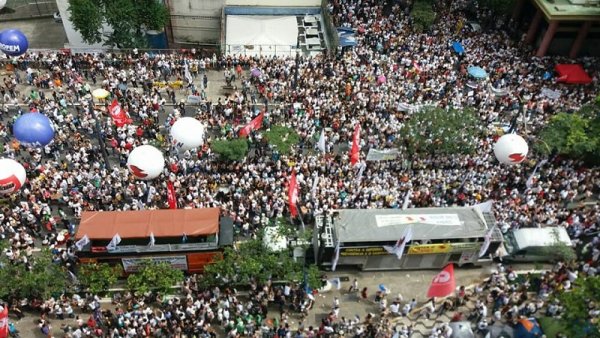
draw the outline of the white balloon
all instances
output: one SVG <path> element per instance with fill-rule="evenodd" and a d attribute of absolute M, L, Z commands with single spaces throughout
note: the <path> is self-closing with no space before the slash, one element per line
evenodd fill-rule
<path fill-rule="evenodd" d="M 190 117 L 182 117 L 173 124 L 170 131 L 173 146 L 174 146 L 184 151 L 199 147 L 203 144 L 205 129 L 201 122 L 194 118 Z"/>
<path fill-rule="evenodd" d="M 137 179 L 144 180 L 151 180 L 159 176 L 162 172 L 165 166 L 165 161 L 162 152 L 156 148 L 150 145 L 143 145 L 133 149 L 128 157 L 127 166 L 132 175 Z"/>
<path fill-rule="evenodd" d="M 21 164 L 14 160 L 5 158 L 1 158 L 0 161 L 0 195 L 6 195 L 11 194 L 18 191 L 26 181 L 26 173 L 25 169 Z"/>
<path fill-rule="evenodd" d="M 0 0 L 0 10 L 5 7 L 5 6 L 7 2 L 7 0 Z"/>
<path fill-rule="evenodd" d="M 524 161 L 528 153 L 529 148 L 527 142 L 520 136 L 516 134 L 506 134 L 500 137 L 494 146 L 494 153 L 499 162 L 506 164 L 516 164 L 520 163 Z"/>

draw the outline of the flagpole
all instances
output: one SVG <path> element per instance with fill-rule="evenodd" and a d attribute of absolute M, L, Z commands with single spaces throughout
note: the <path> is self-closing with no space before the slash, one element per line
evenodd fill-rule
<path fill-rule="evenodd" d="M 303 220 L 303 216 L 302 209 L 298 207 L 298 205 L 296 202 L 295 206 L 296 208 L 299 212 L 300 220 L 302 228 L 302 231 L 305 232 L 305 225 Z"/>

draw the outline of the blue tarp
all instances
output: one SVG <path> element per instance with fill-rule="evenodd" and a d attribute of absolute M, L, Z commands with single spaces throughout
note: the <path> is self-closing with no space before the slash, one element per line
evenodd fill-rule
<path fill-rule="evenodd" d="M 453 42 L 452 45 L 453 50 L 458 54 L 463 54 L 465 51 L 463 46 L 458 42 Z"/>
<path fill-rule="evenodd" d="M 468 68 L 468 74 L 476 78 L 480 79 L 485 78 L 487 77 L 487 73 L 483 68 L 475 66 L 473 66 Z"/>
<path fill-rule="evenodd" d="M 355 38 L 352 34 L 352 36 L 346 36 L 340 37 L 339 43 L 341 47 L 352 47 L 357 45 L 357 43 Z"/>
<path fill-rule="evenodd" d="M 536 338 L 541 337 L 543 333 L 537 321 L 533 317 L 528 319 L 522 319 L 515 325 L 514 330 L 514 338 Z"/>

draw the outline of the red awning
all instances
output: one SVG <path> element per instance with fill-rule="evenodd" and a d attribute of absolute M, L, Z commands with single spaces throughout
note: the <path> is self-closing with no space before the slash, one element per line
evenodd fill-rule
<path fill-rule="evenodd" d="M 557 64 L 555 67 L 556 72 L 558 73 L 557 82 L 561 82 L 571 84 L 588 84 L 593 81 L 580 64 Z"/>

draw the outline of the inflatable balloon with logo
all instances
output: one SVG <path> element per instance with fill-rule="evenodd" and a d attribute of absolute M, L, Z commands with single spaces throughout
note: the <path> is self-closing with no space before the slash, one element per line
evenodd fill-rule
<path fill-rule="evenodd" d="M 132 150 L 128 157 L 127 166 L 130 172 L 136 179 L 143 180 L 151 180 L 159 176 L 164 171 L 165 161 L 162 152 L 156 148 L 150 145 L 143 145 L 137 147 Z"/>
<path fill-rule="evenodd" d="M 520 163 L 524 161 L 528 153 L 529 148 L 527 142 L 520 136 L 516 134 L 506 134 L 499 138 L 495 145 L 493 149 L 495 155 L 499 162 L 506 164 L 516 164 Z"/>
<path fill-rule="evenodd" d="M 55 132 L 51 122 L 48 117 L 40 113 L 26 113 L 19 117 L 15 122 L 13 128 L 13 134 L 18 141 L 25 146 L 30 147 L 43 147 L 47 145 L 52 141 Z"/>
<path fill-rule="evenodd" d="M 26 172 L 23 166 L 19 163 L 12 159 L 2 158 L 0 161 L 0 195 L 8 195 L 16 192 L 22 187 L 26 180 Z"/>
<path fill-rule="evenodd" d="M 0 50 L 9 56 L 17 57 L 23 54 L 27 51 L 28 47 L 28 41 L 25 35 L 21 31 L 14 29 L 8 29 L 10 30 L 5 30 L 0 33 Z"/>
<path fill-rule="evenodd" d="M 182 117 L 173 124 L 170 131 L 173 146 L 181 150 L 188 150 L 199 147 L 203 144 L 204 134 L 204 127 L 201 122 L 194 118 L 190 117 Z"/>

